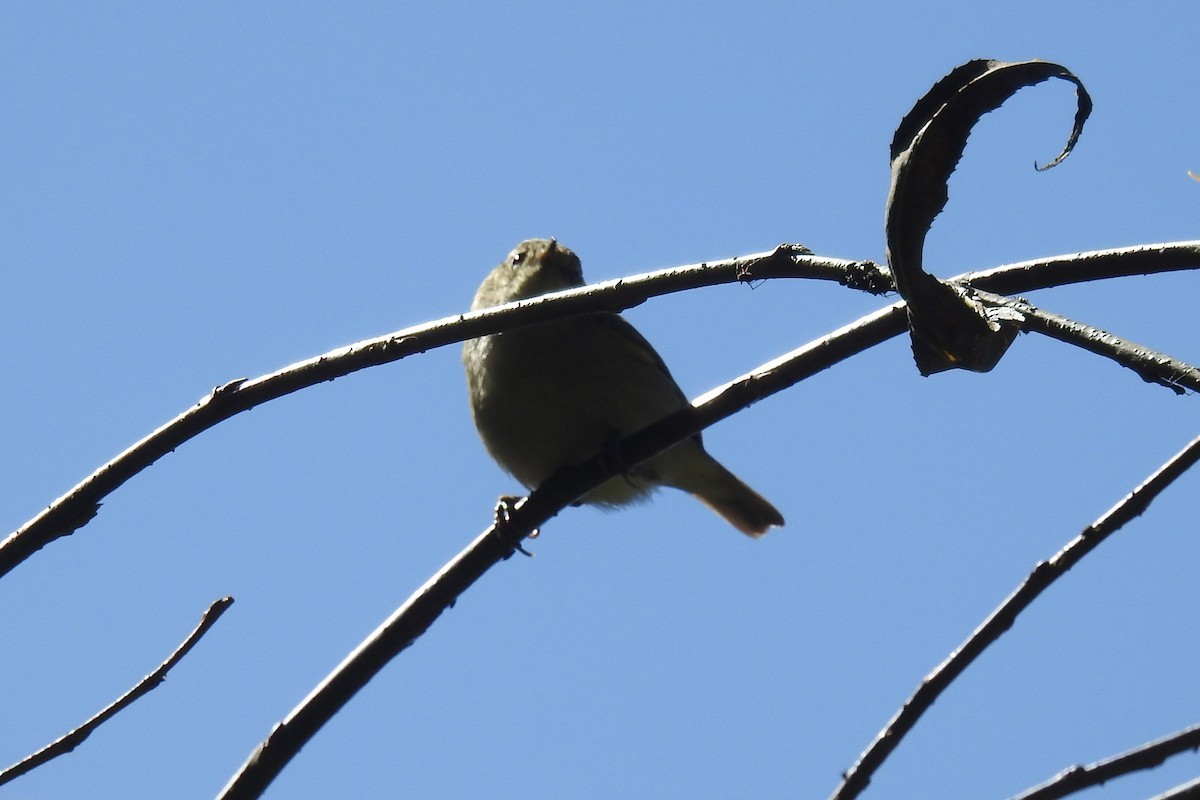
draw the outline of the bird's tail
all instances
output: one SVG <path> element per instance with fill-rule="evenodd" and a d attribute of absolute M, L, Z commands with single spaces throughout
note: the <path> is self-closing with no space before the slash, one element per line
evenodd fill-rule
<path fill-rule="evenodd" d="M 701 449 L 704 459 L 690 458 L 686 476 L 671 475 L 672 478 L 685 478 L 671 483 L 692 494 L 744 534 L 756 538 L 765 534 L 771 526 L 784 526 L 784 520 L 781 514 L 772 504 Z"/>

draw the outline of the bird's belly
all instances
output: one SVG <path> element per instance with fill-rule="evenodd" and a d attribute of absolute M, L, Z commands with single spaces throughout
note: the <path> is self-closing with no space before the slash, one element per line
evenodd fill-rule
<path fill-rule="evenodd" d="M 560 468 L 593 457 L 620 436 L 640 429 L 687 404 L 672 380 L 643 359 L 614 356 L 612 342 L 598 337 L 579 336 L 579 328 L 548 323 L 470 342 L 478 368 L 472 378 L 473 413 L 483 441 L 497 462 L 528 488 L 534 488 Z M 654 485 L 652 468 L 616 477 L 586 496 L 584 501 L 608 505 L 620 505 L 642 498 Z"/>

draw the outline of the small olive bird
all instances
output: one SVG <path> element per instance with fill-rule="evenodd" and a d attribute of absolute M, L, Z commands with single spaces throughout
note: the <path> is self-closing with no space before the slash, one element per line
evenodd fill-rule
<path fill-rule="evenodd" d="M 619 315 L 600 311 L 538 323 L 466 341 L 462 352 L 474 421 L 485 446 L 495 460 L 527 488 L 532 490 L 563 466 L 577 464 L 601 452 L 616 437 L 632 433 L 690 404 L 659 355 L 639 332 Z M 785 521 L 778 510 L 709 455 L 698 434 L 675 445 L 623 475 L 616 476 L 584 496 L 581 501 L 611 508 L 646 499 L 657 486 L 670 486 L 691 493 L 742 532 L 755 538 Z M 472 311 L 584 285 L 579 257 L 552 239 L 530 239 L 517 246 L 484 280 L 473 299 Z"/>

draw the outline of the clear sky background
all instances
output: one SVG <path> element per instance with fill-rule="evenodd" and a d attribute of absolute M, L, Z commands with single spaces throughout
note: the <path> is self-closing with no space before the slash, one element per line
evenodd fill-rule
<path fill-rule="evenodd" d="M 1032 169 L 1059 151 L 1074 111 L 1070 85 L 1029 88 L 978 127 L 929 239 L 927 265 L 940 275 L 1081 250 L 1200 237 L 1200 96 L 1196 3 L 566 3 L 9 3 L 0 8 L 0 528 L 13 530 L 103 462 L 225 381 L 258 375 L 344 344 L 465 310 L 481 278 L 522 238 L 553 235 L 580 254 L 591 281 L 804 242 L 821 255 L 882 260 L 888 143 L 901 116 L 936 79 L 971 57 L 1054 59 L 1081 76 L 1097 105 L 1074 156 L 1047 174 Z M 789 526 L 752 543 L 681 492 L 617 513 L 569 509 L 545 527 L 532 559 L 514 558 L 491 572 L 304 749 L 267 795 L 280 798 L 822 798 L 911 691 L 1022 578 L 1198 433 L 1196 397 L 1177 397 L 1100 358 L 1026 335 L 993 373 L 918 376 L 903 338 L 838 366 L 708 431 L 709 450 L 781 508 Z M 90 526 L 44 549 L 0 582 L 0 761 L 12 763 L 104 706 L 167 655 L 215 598 L 233 594 L 237 604 L 163 685 L 67 756 L 0 790 L 0 798 L 212 797 L 262 737 L 365 635 L 489 522 L 494 499 L 519 487 L 488 460 L 469 419 L 457 346 L 321 385 L 239 416 L 180 448 L 111 496 Z M 875 779 L 870 797 L 1004 798 L 1075 763 L 1096 760 L 1200 721 L 1198 475 L 1190 475 L 1047 594 L 929 713 Z M 691 397 L 889 302 L 821 283 L 776 281 L 657 298 L 626 314 L 658 348 Z M 1178 274 L 1035 292 L 1032 301 L 1197 364 L 1197 275 Z M 1194 754 L 1086 796 L 1139 799 L 1200 774 Z"/>

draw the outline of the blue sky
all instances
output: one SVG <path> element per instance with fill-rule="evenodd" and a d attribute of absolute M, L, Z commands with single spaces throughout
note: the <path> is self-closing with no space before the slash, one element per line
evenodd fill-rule
<path fill-rule="evenodd" d="M 0 411 L 0 525 L 11 531 L 117 452 L 228 379 L 255 376 L 346 343 L 465 310 L 481 278 L 522 238 L 553 235 L 580 254 L 591 281 L 802 242 L 824 256 L 881 259 L 888 142 L 902 115 L 933 82 L 965 59 L 1045 57 L 1073 69 L 1097 104 L 1074 156 L 1047 174 L 1031 168 L 1057 154 L 1074 113 L 1070 86 L 1046 84 L 1023 92 L 977 128 L 928 243 L 926 265 L 939 275 L 1087 249 L 1198 238 L 1200 158 L 1195 4 L 944 3 L 570 4 L 129 4 L 13 3 L 0 9 L 0 361 L 7 388 Z M 707 432 L 709 450 L 782 509 L 789 526 L 751 543 L 679 492 L 619 513 L 569 509 L 546 527 L 531 559 L 513 559 L 491 572 L 321 733 L 273 786 L 267 797 L 823 797 L 919 681 L 1029 572 L 1196 434 L 1194 397 L 1176 397 L 1097 357 L 1025 335 L 993 373 L 919 377 L 900 338 L 766 401 Z M 0 797 L 212 797 L 274 723 L 386 615 L 488 523 L 495 496 L 518 489 L 487 457 L 470 423 L 457 348 L 450 347 L 316 387 L 239 416 L 182 447 L 116 492 L 89 527 L 48 547 L 0 581 L 0 760 L 9 764 L 87 717 L 160 662 L 214 599 L 230 593 L 238 602 L 165 684 L 65 757 L 0 790 Z M 1104 757 L 1200 720 L 1196 476 L 1190 475 L 1050 592 L 940 700 L 872 783 L 878 797 L 1005 797 L 1074 764 Z M 883 301 L 827 285 L 779 281 L 661 297 L 629 312 L 691 397 L 878 307 Z M 1035 292 L 1031 301 L 1197 364 L 1194 275 L 1178 274 Z M 1142 798 L 1200 773 L 1195 755 L 1086 796 Z"/>

